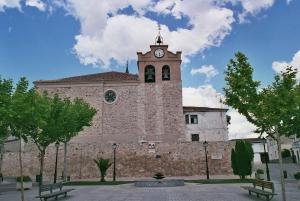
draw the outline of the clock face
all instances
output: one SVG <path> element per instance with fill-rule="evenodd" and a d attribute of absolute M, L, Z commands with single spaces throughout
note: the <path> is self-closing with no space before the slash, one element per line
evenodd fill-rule
<path fill-rule="evenodd" d="M 116 102 L 115 101 L 117 97 L 116 92 L 112 90 L 107 90 L 104 95 L 105 101 L 105 102 L 110 103 Z"/>
<path fill-rule="evenodd" d="M 158 58 L 162 58 L 164 55 L 164 51 L 161 49 L 156 49 L 154 53 L 154 55 Z"/>

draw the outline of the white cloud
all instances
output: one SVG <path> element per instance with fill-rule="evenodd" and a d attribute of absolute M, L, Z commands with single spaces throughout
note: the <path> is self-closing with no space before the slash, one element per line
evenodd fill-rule
<path fill-rule="evenodd" d="M 25 5 L 27 6 L 34 7 L 41 11 L 45 11 L 46 9 L 46 4 L 40 0 L 26 0 L 26 1 Z"/>
<path fill-rule="evenodd" d="M 286 1 L 288 5 L 294 0 L 286 0 Z"/>
<path fill-rule="evenodd" d="M 81 33 L 76 36 L 76 43 L 74 49 L 81 62 L 85 64 L 104 65 L 108 66 L 112 58 L 121 63 L 128 59 L 136 59 L 136 51 L 146 51 L 150 44 L 154 44 L 154 39 L 157 33 L 157 22 L 143 15 L 149 11 L 163 14 L 167 13 L 177 18 L 187 16 L 189 20 L 190 29 L 184 28 L 179 28 L 176 30 L 170 31 L 166 25 L 162 25 L 162 34 L 165 40 L 165 44 L 169 44 L 172 51 L 180 50 L 183 52 L 184 60 L 187 61 L 189 56 L 193 55 L 206 48 L 213 46 L 218 46 L 226 35 L 231 31 L 231 26 L 234 21 L 233 12 L 229 9 L 217 6 L 213 1 L 199 0 L 184 0 L 186 1 L 171 0 L 169 4 L 164 1 L 157 2 L 149 0 L 142 0 L 126 1 L 122 0 L 108 1 L 88 0 L 84 1 L 80 0 L 66 0 L 63 7 L 81 23 Z M 118 13 L 122 9 L 126 8 L 131 5 L 136 14 L 130 16 Z M 167 12 L 163 11 L 170 10 Z"/>
<path fill-rule="evenodd" d="M 287 66 L 292 66 L 298 70 L 297 77 L 297 79 L 300 79 L 300 49 L 299 51 L 295 53 L 295 54 L 290 62 L 286 61 L 275 61 L 272 63 L 272 67 L 275 72 L 280 73 L 280 72 L 285 70 Z"/>
<path fill-rule="evenodd" d="M 203 85 L 196 88 L 191 87 L 183 88 L 183 105 L 186 106 L 212 107 L 215 108 L 228 108 L 228 107 L 220 103 L 220 98 L 224 99 L 222 94 L 219 93 L 214 89 L 212 85 Z M 255 126 L 248 122 L 244 116 L 240 115 L 237 111 L 233 109 L 229 109 L 228 113 L 227 114 L 232 117 L 231 118 L 231 123 L 229 126 L 229 139 L 240 138 L 253 137 L 257 137 L 257 135 L 252 132 L 255 130 Z"/>
<path fill-rule="evenodd" d="M 206 81 L 208 81 L 213 77 L 214 77 L 219 73 L 216 68 L 215 69 L 213 65 L 204 65 L 199 68 L 192 68 L 191 72 L 189 72 L 193 75 L 200 74 L 204 74 L 206 77 Z"/>
<path fill-rule="evenodd" d="M 16 8 L 20 10 L 21 8 L 21 6 L 20 1 L 22 0 L 0 0 L 0 13 L 2 10 L 2 12 L 7 8 Z"/>
<path fill-rule="evenodd" d="M 274 4 L 275 0 L 217 0 L 220 2 L 230 2 L 234 5 L 240 4 L 243 8 L 243 10 L 242 12 L 238 14 L 239 22 L 242 23 L 248 22 L 247 18 L 245 18 L 249 15 L 251 15 L 253 16 L 257 14 L 263 10 L 269 8 Z"/>

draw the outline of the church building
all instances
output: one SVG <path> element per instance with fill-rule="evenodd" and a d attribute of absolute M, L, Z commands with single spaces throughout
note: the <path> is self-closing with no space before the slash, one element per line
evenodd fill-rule
<path fill-rule="evenodd" d="M 138 74 L 129 74 L 127 65 L 126 72 L 108 72 L 64 78 L 53 80 L 41 80 L 33 82 L 38 91 L 46 91 L 52 95 L 57 94 L 62 97 L 82 98 L 96 109 L 97 113 L 94 117 L 92 125 L 71 140 L 68 146 L 68 166 L 71 179 L 96 178 L 99 174 L 93 159 L 100 157 L 112 159 L 112 145 L 116 142 L 116 165 L 117 177 L 128 177 L 151 176 L 158 171 L 167 176 L 179 176 L 204 175 L 206 170 L 205 162 L 204 141 L 208 142 L 207 151 L 210 174 L 220 175 L 231 174 L 230 158 L 231 144 L 228 140 L 228 135 L 226 115 L 226 109 L 218 108 L 190 107 L 183 107 L 182 100 L 181 59 L 181 52 L 172 52 L 168 50 L 168 45 L 163 44 L 162 37 L 158 35 L 155 44 L 150 46 L 150 51 L 143 53 L 137 51 L 137 58 Z M 35 145 L 25 145 L 27 152 L 32 157 L 29 161 L 25 159 L 25 171 L 29 175 L 38 175 L 38 158 L 32 156 L 37 155 Z M 54 170 L 53 165 L 55 150 L 54 146 L 50 146 L 47 151 L 45 166 L 45 175 L 51 178 Z M 59 158 L 58 173 L 63 170 L 63 145 L 59 150 Z M 109 169 L 109 177 L 113 171 Z"/>

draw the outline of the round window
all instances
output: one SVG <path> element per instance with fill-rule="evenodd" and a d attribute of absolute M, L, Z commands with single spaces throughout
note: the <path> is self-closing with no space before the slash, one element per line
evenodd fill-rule
<path fill-rule="evenodd" d="M 110 103 L 116 102 L 115 101 L 117 97 L 116 92 L 112 90 L 107 90 L 104 95 L 105 101 L 105 102 Z"/>

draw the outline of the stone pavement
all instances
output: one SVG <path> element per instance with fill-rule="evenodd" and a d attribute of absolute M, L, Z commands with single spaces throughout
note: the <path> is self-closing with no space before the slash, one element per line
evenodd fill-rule
<path fill-rule="evenodd" d="M 182 187 L 156 188 L 138 188 L 133 186 L 133 184 L 127 184 L 116 186 L 87 186 L 65 187 L 68 188 L 75 188 L 66 199 L 63 198 L 58 200 L 71 201 L 252 201 L 265 200 L 263 199 L 258 199 L 254 196 L 248 196 L 248 192 L 240 188 L 241 185 L 249 185 L 247 184 L 199 184 L 186 183 L 186 185 Z M 300 193 L 296 183 L 287 183 L 287 193 L 288 201 L 299 201 Z M 0 201 L 20 201 L 20 192 L 16 191 L 12 191 L 8 192 L 0 193 Z M 32 190 L 26 191 L 26 201 L 37 201 L 39 200 L 33 197 L 37 195 L 37 187 Z M 272 201 L 281 201 L 281 196 L 277 194 Z M 276 192 L 279 192 L 279 184 L 276 182 Z"/>

